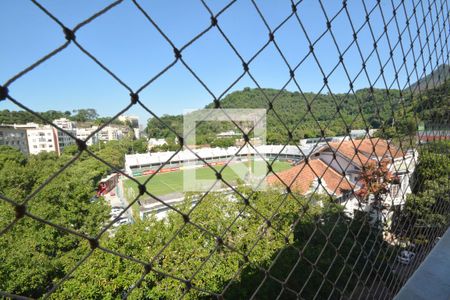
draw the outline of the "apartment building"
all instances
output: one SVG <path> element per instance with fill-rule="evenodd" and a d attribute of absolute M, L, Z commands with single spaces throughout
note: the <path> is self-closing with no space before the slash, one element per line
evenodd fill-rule
<path fill-rule="evenodd" d="M 16 128 L 12 125 L 0 125 L 0 145 L 10 146 L 19 150 L 26 155 L 29 154 L 28 144 L 27 137 L 27 133 L 25 129 L 20 128 Z"/>
<path fill-rule="evenodd" d="M 66 146 L 77 143 L 75 141 L 68 133 L 74 136 L 76 136 L 75 123 L 63 118 L 61 119 L 54 120 L 55 125 L 65 130 L 67 132 L 64 132 L 50 125 L 43 125 L 35 123 L 20 124 L 8 125 L 16 130 L 20 130 L 26 134 L 27 146 L 27 151 L 23 150 L 22 152 L 26 154 L 37 154 L 41 152 L 56 152 L 59 156 Z"/>
<path fill-rule="evenodd" d="M 59 118 L 61 119 L 56 119 L 52 122 L 60 128 L 65 130 L 63 131 L 55 129 L 57 128 L 52 128 L 56 131 L 57 139 L 57 147 L 56 147 L 58 155 L 60 155 L 66 146 L 71 145 L 77 143 L 72 136 L 73 136 L 76 136 L 76 124 L 73 122 L 65 118 Z M 72 135 L 71 137 L 68 133 Z"/>
<path fill-rule="evenodd" d="M 122 139 L 124 135 L 124 131 L 122 128 L 110 125 L 101 129 L 98 134 L 99 141 L 107 141 L 118 140 Z M 96 129 L 99 128 L 95 126 L 91 127 Z"/>
<path fill-rule="evenodd" d="M 99 135 L 98 133 L 94 133 L 97 127 L 89 127 L 87 128 L 76 128 L 76 136 L 78 139 L 85 140 L 92 134 L 93 134 L 86 142 L 87 145 L 90 146 L 99 142 Z"/>
<path fill-rule="evenodd" d="M 26 130 L 27 136 L 28 145 L 30 154 L 37 154 L 41 152 L 56 152 L 59 154 L 60 152 L 58 148 L 58 136 L 56 130 L 51 126 L 47 125 L 41 126 L 35 123 L 29 123 L 25 125 L 16 125 Z"/>
<path fill-rule="evenodd" d="M 78 128 L 77 123 L 65 118 L 54 119 L 53 122 L 60 130 L 50 125 L 43 125 L 35 123 L 4 125 L 0 125 L 0 145 L 7 145 L 18 149 L 25 154 L 37 154 L 41 152 L 55 152 L 60 156 L 66 146 L 76 144 L 76 138 L 85 140 L 90 136 L 89 140 L 86 141 L 87 145 L 92 145 L 102 141 L 109 142 L 107 141 L 119 140 L 130 133 L 131 129 L 139 131 L 139 128 L 133 129 L 125 126 L 113 125 L 109 125 L 103 128 L 99 132 L 93 133 L 100 127 L 96 126 Z"/>

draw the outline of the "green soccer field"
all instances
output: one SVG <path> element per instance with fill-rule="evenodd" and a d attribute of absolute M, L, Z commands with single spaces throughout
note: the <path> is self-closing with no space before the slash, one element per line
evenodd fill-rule
<path fill-rule="evenodd" d="M 186 171 L 177 171 L 172 172 L 156 174 L 146 185 L 147 190 L 154 195 L 159 196 L 183 191 L 183 173 Z M 138 194 L 138 188 L 136 183 L 128 179 L 124 181 L 125 194 L 128 199 L 134 199 Z M 197 179 L 215 179 L 216 177 L 214 172 L 208 167 L 203 167 L 195 170 Z M 230 167 L 225 167 L 221 174 L 224 179 L 225 180 L 230 183 L 234 183 L 239 177 Z M 276 161 L 273 165 L 273 171 L 278 172 L 287 169 L 291 167 L 290 163 L 282 161 Z M 242 168 L 247 169 L 247 164 L 243 162 L 233 164 L 233 168 Z M 145 181 L 150 175 L 137 177 L 136 178 L 140 183 L 144 183 Z M 256 161 L 255 164 L 261 164 L 256 166 L 256 168 L 262 167 L 265 163 L 261 161 Z M 224 166 L 216 166 L 214 169 L 219 170 Z"/>

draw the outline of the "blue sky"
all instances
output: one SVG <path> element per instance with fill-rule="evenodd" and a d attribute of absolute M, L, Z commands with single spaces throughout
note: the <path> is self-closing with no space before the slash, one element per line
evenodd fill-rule
<path fill-rule="evenodd" d="M 27 106 L 38 111 L 53 109 L 65 111 L 80 108 L 94 108 L 102 115 L 113 115 L 129 103 L 128 91 L 72 44 L 64 50 L 9 86 L 10 94 Z M 146 19 L 131 1 L 126 0 L 77 32 L 77 41 L 135 91 L 174 60 L 172 48 Z M 30 1 L 20 0 L 5 0 L 0 3 L 0 27 L 2 43 L 0 47 L 0 84 L 65 42 L 61 28 Z M 242 64 L 215 27 L 183 51 L 183 58 L 216 96 L 221 95 L 242 73 Z M 179 114 L 185 109 L 202 108 L 212 100 L 211 96 L 179 61 L 168 71 L 140 93 L 140 98 L 146 106 L 157 114 Z M 210 15 L 200 1 L 142 1 L 138 2 L 157 23 L 179 49 L 210 24 Z M 268 31 L 250 0 L 239 0 L 217 18 L 221 28 L 245 60 L 253 56 L 268 39 Z M 280 88 L 289 80 L 289 71 L 272 43 L 250 64 L 250 71 L 261 87 Z M 39 2 L 67 26 L 71 28 L 113 1 L 67 1 L 49 0 Z M 295 66 L 309 52 L 309 46 L 296 18 L 292 18 L 275 33 L 275 39 L 291 66 Z M 310 38 L 314 40 L 326 30 L 326 20 L 317 0 L 304 0 L 298 7 L 298 14 Z M 296 72 L 296 77 L 303 91 L 319 91 L 323 84 L 323 77 L 313 57 L 309 56 Z M 270 27 L 275 28 L 291 11 L 290 1 L 274 1 L 262 0 L 257 2 Z M 330 34 L 328 32 L 315 46 L 315 53 L 326 74 L 337 64 L 339 56 Z M 342 51 L 352 42 L 352 32 L 346 13 L 341 13 L 332 23 L 332 30 Z M 352 46 L 343 58 L 351 78 L 355 77 L 361 68 L 361 61 L 356 47 Z M 349 84 L 341 65 L 328 80 L 332 92 L 347 92 Z M 347 5 L 353 24 L 358 29 L 366 18 L 362 1 L 350 0 Z M 358 35 L 358 42 L 365 57 L 373 48 L 373 41 L 367 25 Z M 370 22 L 377 37 L 382 33 L 383 25 L 380 9 L 376 8 L 371 15 Z M 341 0 L 324 0 L 325 9 L 330 19 L 341 7 Z M 380 65 L 374 54 L 367 64 L 370 78 L 373 82 L 379 73 Z M 380 58 L 384 64 L 390 55 L 387 40 L 384 35 L 378 45 Z M 256 87 L 247 74 L 230 91 L 240 90 L 246 87 Z M 215 14 L 226 5 L 229 1 L 208 0 L 207 4 Z M 388 27 L 388 34 L 394 45 L 399 33 L 393 20 Z M 389 85 L 394 79 L 393 63 L 389 62 L 384 70 Z M 143 123 L 150 116 L 141 108 L 134 108 L 128 113 L 138 115 Z M 392 17 L 391 1 L 383 1 L 382 7 L 386 20 Z M 369 85 L 364 74 L 355 81 L 355 88 L 363 88 Z M 397 15 L 400 29 L 405 28 L 405 15 L 401 8 Z M 399 67 L 403 58 L 399 45 L 394 52 L 394 57 Z M 18 109 L 10 103 L 3 101 L 0 105 L 0 109 Z M 411 51 L 407 58 L 407 65 L 410 71 L 414 61 Z M 403 86 L 406 78 L 405 68 L 401 69 L 399 80 Z M 409 49 L 410 41 L 406 32 L 404 36 L 405 52 Z M 382 88 L 386 86 L 380 79 L 374 86 Z M 296 91 L 296 85 L 290 84 L 285 89 Z M 367 1 L 368 9 L 372 8 L 376 1 Z M 406 10 L 411 11 L 411 1 L 406 1 Z M 416 40 L 414 50 L 417 55 L 420 47 Z M 415 23 L 411 19 L 413 36 L 416 30 Z M 438 27 L 434 38 L 438 39 Z"/>

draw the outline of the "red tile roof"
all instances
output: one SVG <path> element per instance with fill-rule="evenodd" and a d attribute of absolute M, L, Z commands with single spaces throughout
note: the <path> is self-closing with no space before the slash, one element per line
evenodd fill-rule
<path fill-rule="evenodd" d="M 373 154 L 382 159 L 387 159 L 403 157 L 404 153 L 396 147 L 388 143 L 385 139 L 373 138 L 372 139 L 354 140 L 352 141 L 336 142 L 329 143 L 329 146 L 338 152 L 345 156 L 359 166 L 367 164 Z"/>
<path fill-rule="evenodd" d="M 321 178 L 322 184 L 330 193 L 339 196 L 342 194 L 343 190 L 351 190 L 353 187 L 344 176 L 343 176 L 330 167 L 327 168 L 327 166 L 321 159 L 317 159 L 313 160 L 310 160 L 308 164 L 302 163 L 287 170 L 277 173 L 279 179 L 274 175 L 267 176 L 267 182 L 272 185 L 283 185 L 285 184 L 289 186 L 292 182 L 291 189 L 292 191 L 296 191 L 304 194 L 308 193 L 312 184 L 315 179 Z M 284 184 L 279 180 L 281 179 L 284 183 Z"/>

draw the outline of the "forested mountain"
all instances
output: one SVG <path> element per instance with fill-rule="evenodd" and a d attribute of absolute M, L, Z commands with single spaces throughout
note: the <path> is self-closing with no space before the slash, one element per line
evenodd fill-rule
<path fill-rule="evenodd" d="M 287 143 L 288 130 L 292 132 L 292 142 L 297 142 L 299 138 L 321 136 L 321 128 L 326 136 L 340 135 L 345 134 L 347 126 L 351 129 L 371 127 L 378 128 L 384 123 L 391 121 L 392 111 L 396 111 L 401 99 L 399 90 L 390 90 L 388 94 L 385 90 L 374 89 L 372 93 L 367 89 L 360 90 L 353 94 L 321 94 L 292 92 L 284 90 L 268 89 L 255 89 L 245 88 L 244 90 L 233 92 L 220 101 L 220 107 L 225 108 L 262 108 L 267 109 L 267 143 Z M 172 132 L 161 122 L 155 119 L 150 119 L 147 128 L 150 137 L 165 138 L 174 136 Z M 224 124 L 211 128 L 212 121 L 207 124 L 200 124 L 197 128 L 197 135 L 200 136 L 204 133 L 211 132 L 217 133 L 223 130 L 228 130 L 232 128 L 232 124 Z M 175 116 L 165 115 L 160 119 L 180 134 L 182 130 L 182 115 Z M 213 102 L 204 108 L 214 108 Z"/>
<path fill-rule="evenodd" d="M 441 85 L 450 78 L 450 66 L 448 65 L 443 64 L 438 67 L 429 74 L 423 78 L 411 85 L 410 90 L 414 92 L 415 93 L 419 93 L 419 91 L 423 91 L 429 89 L 431 89 L 437 87 Z"/>
<path fill-rule="evenodd" d="M 436 87 L 416 93 L 410 93 L 406 91 L 378 89 L 361 89 L 354 93 L 340 94 L 325 94 L 303 93 L 272 89 L 254 89 L 246 88 L 229 94 L 220 101 L 220 108 L 262 108 L 267 109 L 267 143 L 295 143 L 301 138 L 324 136 L 346 135 L 348 129 L 382 128 L 381 134 L 387 138 L 414 134 L 419 122 L 431 123 L 442 122 L 448 119 L 450 108 L 450 99 L 448 92 L 450 85 L 450 80 L 443 81 L 444 74 L 448 74 L 447 65 L 442 65 L 434 72 L 427 76 L 427 81 L 435 79 Z M 175 135 L 166 125 L 181 135 L 183 127 L 183 115 L 164 115 L 158 120 L 153 118 L 148 121 L 147 131 L 150 137 L 174 139 Z M 216 133 L 226 130 L 234 129 L 240 132 L 233 124 L 224 122 L 217 124 L 217 122 L 209 122 L 202 124 L 197 125 L 197 141 L 210 143 Z M 204 108 L 214 108 L 215 104 L 211 103 Z M 419 85 L 424 84 L 425 79 L 414 84 Z M 288 142 L 289 130 L 292 134 L 292 138 Z"/>
<path fill-rule="evenodd" d="M 450 80 L 448 80 L 442 84 L 438 87 L 429 90 L 421 96 L 416 98 L 413 106 L 412 107 L 411 112 L 415 112 L 419 117 L 422 120 L 429 124 L 434 124 L 438 123 L 442 125 L 448 125 L 450 117 L 450 96 L 449 92 L 450 86 Z"/>

